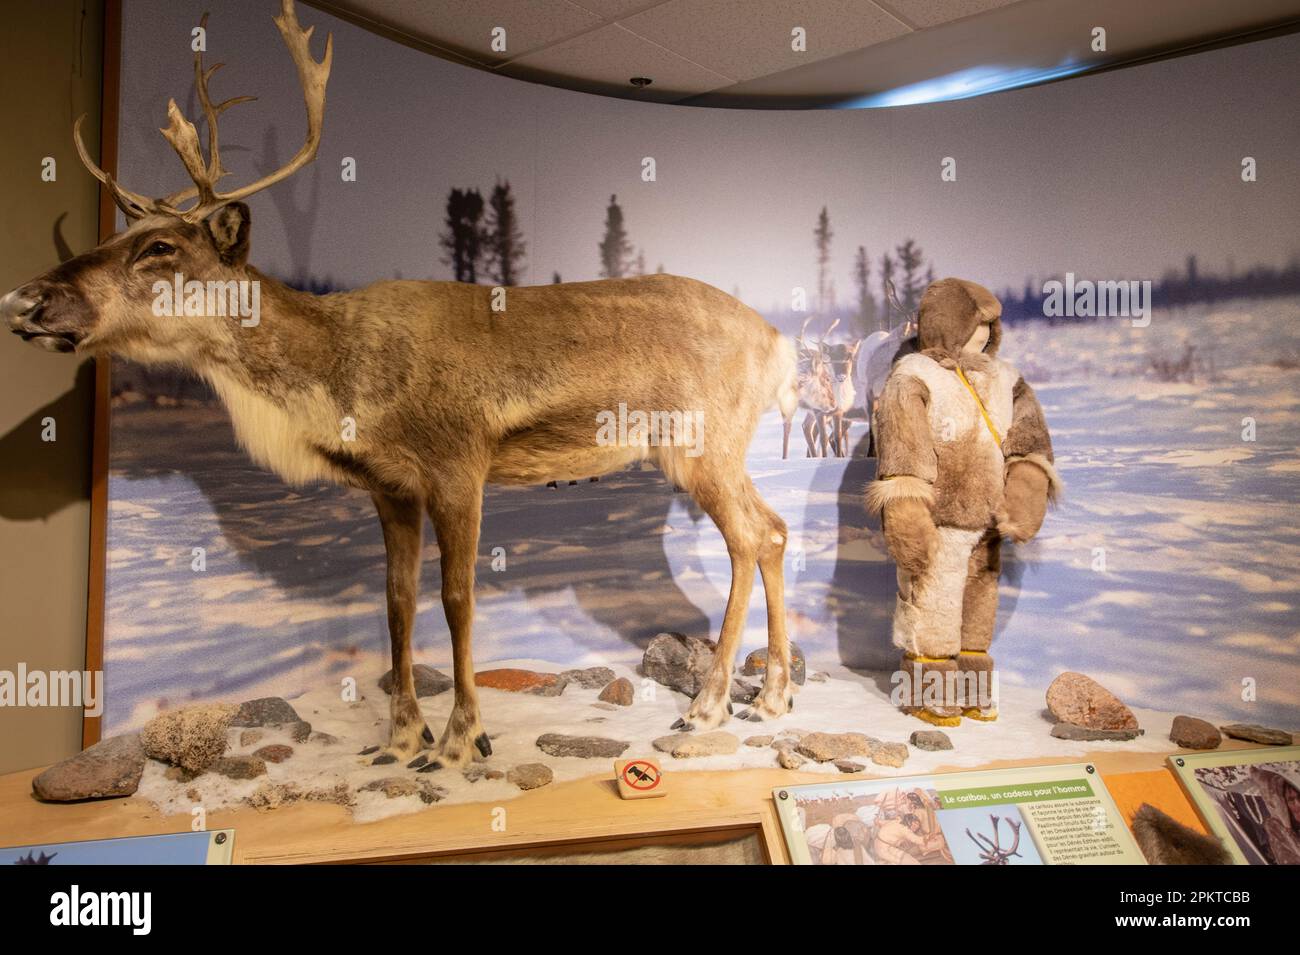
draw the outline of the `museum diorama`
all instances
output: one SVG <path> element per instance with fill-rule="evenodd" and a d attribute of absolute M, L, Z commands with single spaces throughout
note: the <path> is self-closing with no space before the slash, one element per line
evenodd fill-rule
<path fill-rule="evenodd" d="M 6 390 L 4 522 L 32 528 L 4 544 L 12 581 L 42 562 L 65 480 L 46 448 L 86 416 L 88 531 L 80 574 L 42 590 L 42 602 L 85 600 L 79 665 L 63 670 L 8 623 L 0 637 L 0 737 L 16 748 L 0 780 L 0 862 L 733 862 L 829 865 L 1294 864 L 1300 861 L 1300 538 L 1293 526 L 1300 465 L 1300 129 L 1294 120 L 1300 3 L 1194 4 L 1217 36 L 1168 35 L 1155 53 L 1143 18 L 1110 2 L 871 3 L 665 2 L 449 3 L 125 0 L 103 4 L 101 76 L 91 117 L 57 114 L 25 139 L 5 191 L 98 187 L 96 241 L 70 245 L 52 214 L 9 226 L 42 266 L 4 273 L 5 366 L 78 378 L 86 409 Z M 926 37 L 1033 35 L 1033 17 L 1052 22 L 1064 56 L 1031 68 L 913 56 Z M 30 707 L 73 713 L 79 740 L 36 762 L 16 755 Z M 574 38 L 597 36 L 600 83 L 566 82 Z M 887 89 L 841 81 L 892 57 L 903 78 Z M 676 64 L 641 76 L 641 43 Z M 831 40 L 830 7 L 853 28 Z"/>

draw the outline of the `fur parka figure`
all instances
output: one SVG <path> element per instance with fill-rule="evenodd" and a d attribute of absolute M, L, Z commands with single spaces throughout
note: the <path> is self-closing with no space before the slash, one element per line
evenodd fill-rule
<path fill-rule="evenodd" d="M 901 705 L 907 711 L 935 725 L 956 726 L 963 718 L 996 719 L 996 699 L 989 694 L 994 664 L 989 653 L 997 607 L 1002 539 L 1023 543 L 1039 531 L 1049 501 L 1054 501 L 1061 489 L 1044 414 L 1031 388 L 1010 364 L 996 357 L 1001 338 L 1001 303 L 986 288 L 966 280 L 947 278 L 931 283 L 921 298 L 917 337 L 904 344 L 886 382 L 876 413 L 878 472 L 866 492 L 867 509 L 881 516 L 886 545 L 897 566 L 898 591 L 893 622 L 893 643 L 903 652 Z"/>

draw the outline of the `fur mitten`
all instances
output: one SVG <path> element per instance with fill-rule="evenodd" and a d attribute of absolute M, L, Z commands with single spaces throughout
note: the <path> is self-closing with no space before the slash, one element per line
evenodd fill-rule
<path fill-rule="evenodd" d="M 920 576 L 931 563 L 939 545 L 938 533 L 929 506 L 925 501 L 913 498 L 903 498 L 887 502 L 884 506 L 882 523 L 887 547 L 899 568 L 912 577 Z"/>
<path fill-rule="evenodd" d="M 1014 462 L 1009 466 L 1005 481 L 1003 506 L 998 515 L 998 530 L 1001 535 L 1019 543 L 1027 542 L 1037 533 L 1043 522 L 1049 498 L 1050 482 L 1048 474 L 1035 463 L 1022 460 Z"/>

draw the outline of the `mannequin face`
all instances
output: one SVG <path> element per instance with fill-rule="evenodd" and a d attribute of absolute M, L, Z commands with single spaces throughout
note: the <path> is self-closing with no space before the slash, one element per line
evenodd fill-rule
<path fill-rule="evenodd" d="M 981 323 L 963 347 L 963 352 L 970 353 L 979 353 L 983 351 L 988 342 L 990 335 L 990 325 L 985 323 Z"/>

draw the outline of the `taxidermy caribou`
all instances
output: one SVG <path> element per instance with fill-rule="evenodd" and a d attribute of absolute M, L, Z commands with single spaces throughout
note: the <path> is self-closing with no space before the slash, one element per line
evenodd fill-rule
<path fill-rule="evenodd" d="M 387 603 L 394 675 L 389 742 L 376 763 L 403 761 L 422 770 L 461 765 L 491 748 L 480 721 L 471 651 L 475 571 L 484 483 L 521 485 L 604 474 L 643 460 L 653 461 L 713 519 L 726 542 L 733 572 L 719 643 L 702 688 L 674 728 L 713 728 L 730 718 L 730 676 L 758 566 L 766 592 L 769 653 L 765 681 L 745 718 L 778 718 L 790 709 L 793 694 L 783 595 L 784 521 L 757 495 L 743 462 L 760 414 L 775 403 L 788 418 L 797 406 L 794 347 L 758 315 L 731 296 L 697 281 L 669 275 L 509 289 L 505 312 L 494 310 L 490 287 L 449 282 L 383 281 L 354 291 L 318 296 L 292 289 L 249 266 L 250 212 L 244 200 L 309 164 L 317 155 L 332 57 L 332 36 L 318 62 L 288 0 L 275 21 L 295 65 L 307 106 L 306 141 L 287 165 L 251 184 L 220 193 L 219 114 L 249 96 L 212 103 L 201 52 L 195 56 L 193 75 L 208 134 L 206 157 L 197 130 L 171 100 L 164 136 L 178 154 L 194 186 L 157 200 L 129 190 L 94 164 L 73 127 L 79 155 L 130 221 L 125 231 L 0 298 L 0 318 L 21 338 L 46 349 L 183 365 L 209 381 L 231 415 L 236 436 L 251 457 L 290 483 L 327 481 L 369 491 L 377 508 L 387 555 Z M 417 707 L 410 649 L 426 512 L 440 548 L 441 596 L 453 648 L 454 703 L 446 728 L 436 743 Z M 261 318 L 254 324 L 224 313 L 156 315 L 157 288 L 179 276 L 204 283 L 257 283 Z M 601 441 L 597 422 L 620 406 L 705 422 L 705 439 L 687 447 L 669 440 Z M 356 426 L 345 440 L 344 418 Z"/>

